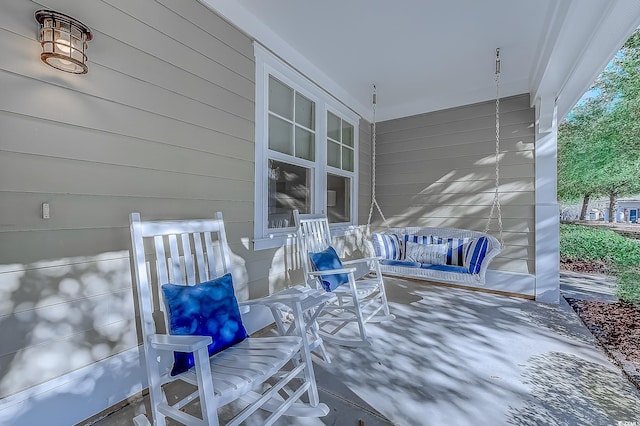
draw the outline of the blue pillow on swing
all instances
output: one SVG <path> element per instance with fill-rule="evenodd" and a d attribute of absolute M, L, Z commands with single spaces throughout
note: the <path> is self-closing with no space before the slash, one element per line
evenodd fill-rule
<path fill-rule="evenodd" d="M 343 266 L 336 252 L 333 247 L 329 246 L 328 248 L 320 252 L 314 253 L 309 253 L 309 257 L 314 271 L 322 271 L 327 270 L 342 269 Z M 319 278 L 326 291 L 329 292 L 334 290 L 341 285 L 349 282 L 349 277 L 347 273 L 340 273 L 336 274 L 321 275 Z"/>

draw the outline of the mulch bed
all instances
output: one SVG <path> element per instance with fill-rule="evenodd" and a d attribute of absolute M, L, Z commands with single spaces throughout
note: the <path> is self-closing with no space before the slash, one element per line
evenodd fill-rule
<path fill-rule="evenodd" d="M 604 262 L 590 261 L 578 260 L 563 258 L 561 260 L 561 269 L 565 270 L 579 273 L 596 274 L 607 274 L 608 270 L 607 266 Z"/>
<path fill-rule="evenodd" d="M 618 364 L 636 387 L 640 390 L 640 307 L 620 301 L 613 303 L 566 298 L 567 301 L 609 356 Z M 568 262 L 561 260 L 561 269 L 584 273 L 594 273 L 599 274 L 606 273 L 606 268 L 600 264 L 580 261 Z"/>
<path fill-rule="evenodd" d="M 608 303 L 596 301 L 590 301 L 566 298 L 569 303 L 594 336 L 602 345 L 623 355 L 627 361 L 634 363 L 637 369 L 640 369 L 640 310 L 635 306 L 624 302 Z"/>

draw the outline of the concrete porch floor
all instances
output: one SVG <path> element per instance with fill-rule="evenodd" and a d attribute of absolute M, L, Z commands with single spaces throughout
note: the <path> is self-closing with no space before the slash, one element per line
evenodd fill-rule
<path fill-rule="evenodd" d="M 620 422 L 640 422 L 640 395 L 596 345 L 591 335 L 562 298 L 560 305 L 546 305 L 527 300 L 389 278 L 386 286 L 395 321 L 369 326 L 372 347 L 349 349 L 328 345 L 333 363 L 315 366 L 321 399 L 333 410 L 327 417 L 318 419 L 282 418 L 278 425 L 358 425 L 360 420 L 366 425 L 614 425 Z M 97 425 L 130 425 L 135 414 L 143 407 L 133 404 L 99 421 Z M 259 415 L 248 424 L 260 424 Z"/>

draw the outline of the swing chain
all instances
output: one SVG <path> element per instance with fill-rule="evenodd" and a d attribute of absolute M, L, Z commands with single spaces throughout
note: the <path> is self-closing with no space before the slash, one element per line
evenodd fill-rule
<path fill-rule="evenodd" d="M 372 179 L 371 202 L 367 224 L 367 230 L 368 232 L 370 227 L 374 206 L 376 207 L 388 230 L 390 227 L 389 223 L 385 217 L 376 199 L 376 195 L 375 191 L 376 187 L 376 110 L 377 98 L 376 87 L 374 83 L 373 88 L 372 102 L 373 120 L 371 127 L 372 131 Z"/>
<path fill-rule="evenodd" d="M 499 196 L 500 172 L 499 166 L 500 152 L 500 75 L 501 71 L 500 54 L 500 49 L 496 48 L 496 70 L 495 74 L 496 92 L 495 123 L 495 190 L 492 205 L 485 229 L 485 233 L 489 232 L 490 225 L 496 209 L 497 207 L 497 218 L 499 229 L 499 238 L 501 246 L 504 247 L 502 214 Z"/>

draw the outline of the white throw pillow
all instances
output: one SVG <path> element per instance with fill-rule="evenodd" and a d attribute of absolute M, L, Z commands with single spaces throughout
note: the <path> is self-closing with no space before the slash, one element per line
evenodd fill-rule
<path fill-rule="evenodd" d="M 426 264 L 435 264 L 442 265 L 446 264 L 448 244 L 419 244 L 406 241 L 406 253 L 405 260 Z"/>

